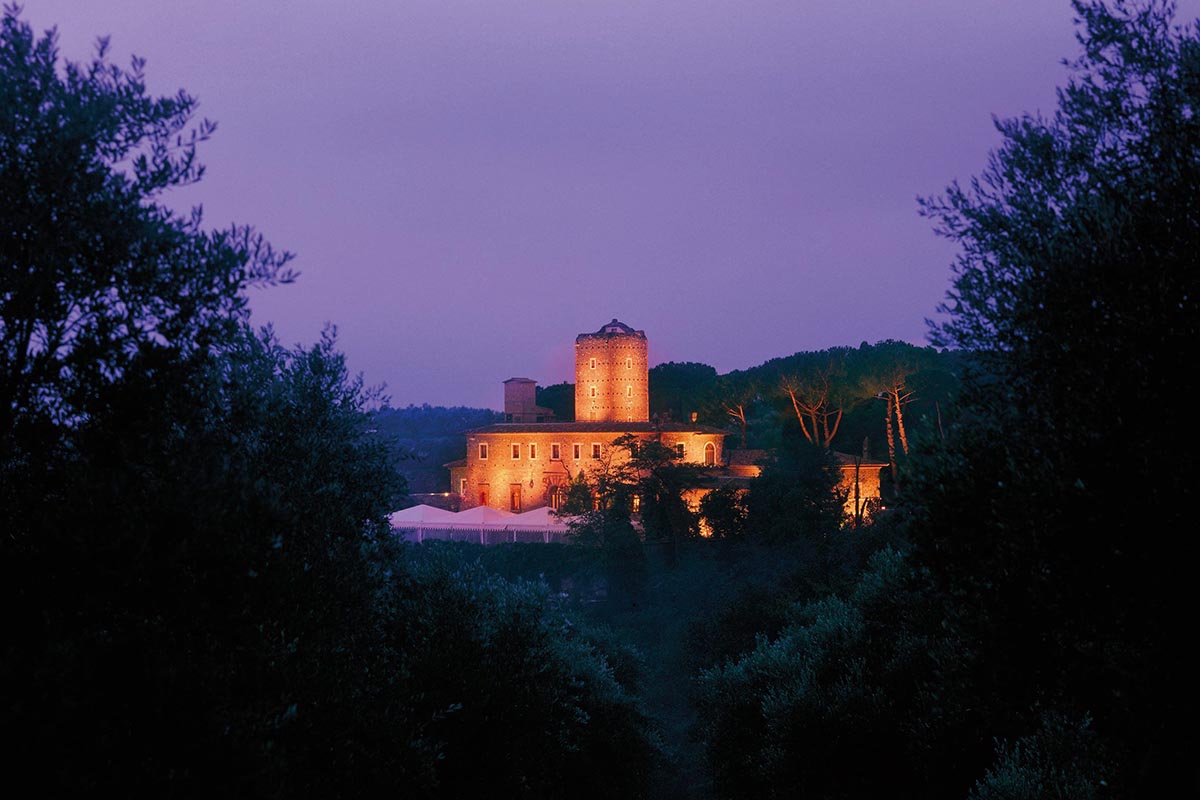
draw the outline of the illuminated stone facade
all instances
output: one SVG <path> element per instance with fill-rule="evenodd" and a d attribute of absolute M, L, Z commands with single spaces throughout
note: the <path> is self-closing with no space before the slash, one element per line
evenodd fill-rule
<path fill-rule="evenodd" d="M 834 456 L 839 470 L 839 491 L 846 493 L 845 512 L 848 518 L 869 519 L 882 508 L 881 491 L 881 475 L 883 470 L 889 466 L 887 462 L 879 462 L 835 452 Z"/>
<path fill-rule="evenodd" d="M 725 431 L 700 425 L 633 423 L 624 424 L 577 422 L 573 423 L 500 423 L 467 432 L 467 457 L 450 465 L 452 490 L 460 493 L 462 509 L 483 505 L 513 511 L 524 511 L 547 505 L 555 506 L 561 492 L 581 472 L 589 474 L 604 464 L 617 465 L 628 459 L 627 451 L 611 446 L 614 439 L 629 433 L 642 440 L 657 440 L 681 453 L 681 461 L 716 466 L 723 465 Z"/>

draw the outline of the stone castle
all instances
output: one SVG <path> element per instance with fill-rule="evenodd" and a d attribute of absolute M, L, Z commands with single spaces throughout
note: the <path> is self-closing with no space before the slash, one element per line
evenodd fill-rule
<path fill-rule="evenodd" d="M 611 442 L 626 433 L 645 440 L 655 439 L 676 450 L 682 461 L 715 466 L 725 465 L 724 430 L 694 423 L 658 423 L 650 421 L 648 342 L 645 333 L 614 319 L 595 332 L 578 335 L 575 344 L 575 422 L 554 421 L 551 411 L 536 405 L 536 382 L 527 378 L 510 378 L 504 382 L 504 422 L 467 432 L 467 458 L 450 463 L 451 491 L 459 495 L 461 509 L 484 505 L 516 513 L 544 506 L 558 507 L 570 482 L 581 472 L 588 473 L 604 459 L 627 457 L 627 453 L 610 453 Z"/>
<path fill-rule="evenodd" d="M 483 506 L 517 513 L 547 506 L 557 510 L 571 481 L 581 473 L 588 476 L 606 460 L 629 458 L 624 448 L 613 452 L 612 441 L 628 433 L 641 440 L 656 440 L 676 450 L 680 461 L 713 467 L 704 484 L 684 493 L 690 507 L 698 511 L 700 497 L 717 487 L 745 489 L 760 472 L 765 451 L 725 450 L 726 430 L 692 422 L 658 422 L 650 420 L 648 343 L 645 333 L 614 319 L 595 332 L 577 335 L 575 345 L 575 422 L 555 421 L 551 410 L 537 405 L 535 380 L 515 377 L 504 381 L 504 422 L 468 431 L 466 458 L 444 465 L 450 469 L 452 496 L 457 496 L 459 509 Z M 888 465 L 834 452 L 848 517 L 862 516 L 865 506 L 877 507 L 880 499 L 880 470 Z"/>

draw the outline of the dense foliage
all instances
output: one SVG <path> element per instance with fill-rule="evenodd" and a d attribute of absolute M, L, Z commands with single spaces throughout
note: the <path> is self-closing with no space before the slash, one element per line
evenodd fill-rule
<path fill-rule="evenodd" d="M 196 101 L 184 93 L 163 100 L 147 96 L 138 60 L 126 71 L 99 54 L 89 65 L 59 64 L 53 31 L 39 39 L 10 7 L 0 27 L 0 525 L 0 590 L 9 620 L 0 657 L 0 720 L 10 739 L 11 782 L 54 795 L 333 797 L 393 792 L 421 796 L 561 796 L 642 795 L 656 763 L 656 738 L 604 654 L 621 652 L 577 632 L 541 586 L 513 583 L 420 560 L 392 541 L 385 518 L 404 498 L 393 449 L 367 410 L 383 400 L 348 374 L 331 329 L 314 347 L 287 349 L 247 324 L 245 288 L 293 279 L 283 255 L 247 229 L 208 233 L 198 212 L 181 218 L 160 202 L 165 191 L 201 177 L 195 148 L 214 128 L 190 122 Z M 589 780 L 605 765 L 605 784 Z"/>
<path fill-rule="evenodd" d="M 1187 388 L 1200 316 L 1200 38 L 1194 26 L 1174 28 L 1170 3 L 1077 3 L 1082 49 L 1054 116 L 1003 122 L 1004 144 L 969 190 L 956 186 L 924 208 L 961 247 L 947 323 L 935 332 L 943 340 L 978 352 L 991 374 L 974 382 L 967 406 L 975 421 L 914 476 L 921 500 L 914 508 L 913 544 L 938 596 L 953 602 L 955 631 L 981 643 L 977 668 L 969 672 L 988 711 L 990 734 L 1016 739 L 1036 733 L 1036 719 L 1055 711 L 1075 720 L 1086 713 L 1116 768 L 1114 792 L 1144 796 L 1175 788 L 1195 753 L 1195 734 L 1178 738 L 1166 732 L 1173 722 L 1184 724 L 1194 706 L 1194 684 L 1178 654 L 1177 639 L 1195 547 L 1193 537 L 1177 535 L 1186 528 L 1197 457 Z M 966 499 L 987 500 L 989 513 L 966 515 Z"/>
<path fill-rule="evenodd" d="M 747 535 L 764 542 L 780 542 L 803 538 L 821 542 L 837 534 L 843 523 L 845 491 L 838 486 L 838 471 L 828 450 L 803 440 L 791 425 L 784 428 L 790 433 L 751 485 L 743 500 Z"/>
<path fill-rule="evenodd" d="M 917 441 L 903 477 L 902 511 L 912 550 L 889 598 L 876 570 L 847 598 L 803 607 L 796 625 L 741 660 L 706 675 L 706 741 L 721 791 L 737 796 L 746 782 L 764 791 L 820 796 L 877 795 L 886 788 L 853 771 L 855 761 L 885 766 L 887 795 L 915 797 L 1143 797 L 1187 794 L 1195 789 L 1194 679 L 1180 649 L 1196 546 L 1186 531 L 1197 449 L 1188 422 L 1187 376 L 1197 335 L 1200 241 L 1200 40 L 1194 26 L 1175 27 L 1167 3 L 1076 2 L 1082 50 L 1053 118 L 1028 117 L 997 123 L 1005 141 L 980 177 L 922 205 L 961 249 L 944 325 L 934 329 L 935 340 L 973 353 L 955 421 L 941 436 Z"/>

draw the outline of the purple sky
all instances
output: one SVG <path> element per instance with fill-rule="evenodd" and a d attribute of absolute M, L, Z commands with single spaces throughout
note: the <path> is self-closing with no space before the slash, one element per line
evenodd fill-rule
<path fill-rule="evenodd" d="M 949 286 L 953 250 L 917 212 L 916 198 L 978 173 L 998 140 L 990 117 L 1051 110 L 1066 71 L 1057 62 L 1077 52 L 1067 0 L 856 0 L 733 2 L 359 0 L 344 4 L 234 0 L 26 0 L 24 17 L 39 30 L 57 24 L 64 58 L 87 59 L 96 35 L 111 35 L 113 58 L 146 57 L 149 89 L 162 94 L 186 87 L 220 128 L 201 153 L 206 179 L 168 198 L 178 209 L 202 202 L 209 224 L 248 223 L 297 256 L 298 283 L 253 294 L 254 321 L 273 323 L 285 344 L 314 342 L 326 322 L 336 323 L 351 368 L 372 385 L 385 384 L 393 403 L 501 407 L 503 379 L 527 376 L 544 385 L 572 379 L 573 338 L 616 317 L 648 333 L 651 361 L 702 361 L 725 373 L 790 353 L 889 338 L 925 344 L 926 323 Z M 1200 0 L 1186 1 L 1180 19 L 1196 18 Z"/>

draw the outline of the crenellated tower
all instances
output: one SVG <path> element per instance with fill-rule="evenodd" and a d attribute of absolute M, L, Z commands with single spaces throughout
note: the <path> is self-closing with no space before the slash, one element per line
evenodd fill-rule
<path fill-rule="evenodd" d="M 648 343 L 644 332 L 634 329 L 614 319 L 597 331 L 578 335 L 575 344 L 576 363 L 575 386 L 575 418 L 577 422 L 649 422 L 648 359 Z"/>

